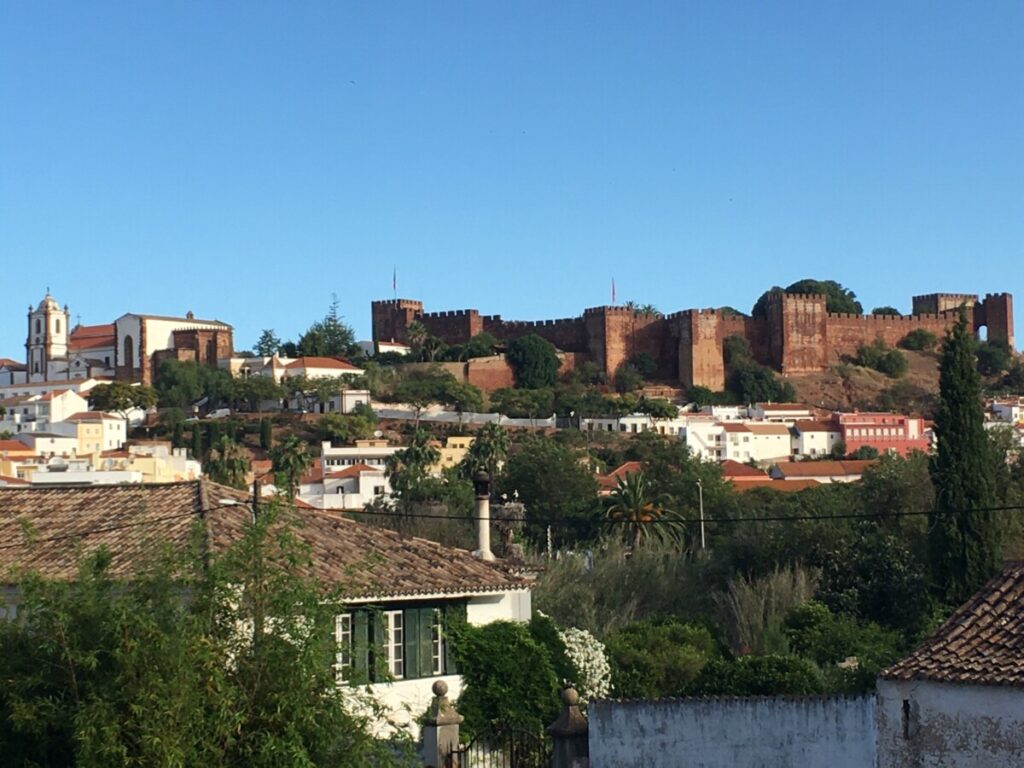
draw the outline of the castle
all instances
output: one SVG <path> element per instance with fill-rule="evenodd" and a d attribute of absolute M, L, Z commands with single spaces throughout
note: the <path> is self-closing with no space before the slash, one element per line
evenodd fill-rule
<path fill-rule="evenodd" d="M 499 316 L 480 315 L 476 309 L 425 313 L 421 301 L 403 299 L 376 301 L 371 304 L 373 339 L 377 342 L 408 342 L 408 325 L 418 320 L 429 333 L 449 344 L 463 343 L 484 330 L 504 342 L 528 334 L 538 334 L 563 351 L 597 364 L 609 378 L 629 359 L 644 352 L 656 361 L 660 378 L 677 380 L 686 387 L 698 385 L 718 391 L 724 388 L 723 340 L 735 334 L 748 340 L 755 360 L 786 375 L 823 371 L 877 338 L 894 347 L 913 330 L 924 329 L 940 337 L 957 321 L 961 305 L 965 308 L 970 326 L 978 333 L 984 327 L 989 340 L 1006 342 L 1013 349 L 1012 295 L 1006 293 L 988 294 L 983 300 L 974 295 L 937 293 L 913 297 L 913 314 L 905 316 L 838 314 L 827 312 L 825 295 L 794 294 L 770 293 L 765 316 L 755 317 L 709 309 L 688 309 L 668 315 L 643 314 L 626 307 L 604 306 L 586 309 L 581 317 L 531 322 L 505 321 Z"/>

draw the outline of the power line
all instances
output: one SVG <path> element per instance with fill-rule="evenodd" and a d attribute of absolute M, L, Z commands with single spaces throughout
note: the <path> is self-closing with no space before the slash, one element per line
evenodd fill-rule
<path fill-rule="evenodd" d="M 782 515 L 758 517 L 711 517 L 683 519 L 660 519 L 633 521 L 623 520 L 535 519 L 524 517 L 521 522 L 554 527 L 592 527 L 595 523 L 615 525 L 680 525 L 690 523 L 731 523 L 810 522 L 837 520 L 879 520 L 890 518 L 930 516 L 931 511 L 905 512 L 846 513 L 830 515 Z M 165 521 L 190 517 L 198 519 L 202 514 L 230 507 L 247 507 L 250 503 L 240 501 L 204 509 L 106 526 L 47 537 L 35 538 L 21 543 L 0 545 L 0 551 L 56 541 L 81 538 Z M 365 510 L 334 510 L 314 509 L 318 512 L 333 512 L 350 515 L 363 515 L 401 520 L 416 519 L 432 519 L 456 522 L 469 522 L 488 519 L 495 523 L 500 521 L 494 517 L 470 516 L 457 516 L 423 513 L 406 514 Z M 969 511 L 982 513 L 1024 511 L 1024 505 L 1007 505 L 975 508 Z M 310 510 L 291 508 L 304 512 Z"/>

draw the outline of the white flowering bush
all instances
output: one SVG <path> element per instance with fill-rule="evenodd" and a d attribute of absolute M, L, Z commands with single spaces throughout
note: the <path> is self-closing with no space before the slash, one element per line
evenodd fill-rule
<path fill-rule="evenodd" d="M 607 697 L 611 689 L 611 670 L 605 646 L 587 630 L 574 628 L 568 628 L 557 632 L 565 648 L 566 654 L 578 673 L 579 680 L 564 682 L 575 686 L 583 701 Z"/>

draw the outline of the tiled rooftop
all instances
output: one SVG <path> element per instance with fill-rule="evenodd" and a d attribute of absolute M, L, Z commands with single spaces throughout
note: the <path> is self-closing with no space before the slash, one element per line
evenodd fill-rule
<path fill-rule="evenodd" d="M 143 563 L 153 544 L 166 543 L 185 549 L 197 520 L 204 520 L 213 551 L 220 551 L 241 537 L 251 518 L 247 494 L 206 481 L 64 488 L 0 488 L 0 580 L 15 583 L 18 569 L 29 569 L 54 579 L 74 579 L 78 553 L 105 545 L 113 556 L 110 573 L 117 578 L 130 575 Z M 325 584 L 340 584 L 347 599 L 363 599 L 439 593 L 464 594 L 528 588 L 528 582 L 495 564 L 485 563 L 463 550 L 369 526 L 330 512 L 305 510 L 299 515 L 294 534 L 311 548 L 314 575 Z"/>
<path fill-rule="evenodd" d="M 1024 564 L 1017 563 L 1007 567 L 954 613 L 939 629 L 910 655 L 881 673 L 882 679 L 899 680 L 929 680 L 937 682 L 987 685 L 1024 686 Z"/>

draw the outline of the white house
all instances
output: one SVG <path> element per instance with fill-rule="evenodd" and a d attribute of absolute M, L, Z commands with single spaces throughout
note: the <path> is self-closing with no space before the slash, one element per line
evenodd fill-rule
<path fill-rule="evenodd" d="M 708 416 L 690 418 L 679 435 L 693 454 L 705 461 L 718 461 L 728 458 L 725 454 L 725 426 L 715 418 Z"/>
<path fill-rule="evenodd" d="M 354 446 L 335 447 L 328 441 L 321 442 L 321 457 L 323 469 L 327 473 L 347 467 L 363 464 L 382 469 L 386 466 L 387 460 L 396 453 L 403 450 L 403 446 L 391 446 L 386 439 L 356 440 Z"/>
<path fill-rule="evenodd" d="M 934 634 L 906 658 L 882 672 L 877 682 L 878 768 L 983 768 L 1024 765 L 1024 565 L 1018 563 L 1006 568 L 954 613 Z"/>
<path fill-rule="evenodd" d="M 1017 424 L 1024 423 L 1024 398 L 1011 398 L 1013 399 L 996 400 L 990 401 L 990 410 L 993 417 L 998 421 L 1009 424 Z"/>
<path fill-rule="evenodd" d="M 414 718 L 428 707 L 433 681 L 444 680 L 455 698 L 462 686 L 445 634 L 448 623 L 463 619 L 478 625 L 498 620 L 527 621 L 531 614 L 531 582 L 501 564 L 473 556 L 469 552 L 354 521 L 337 513 L 303 509 L 292 532 L 309 550 L 312 572 L 323 584 L 341 586 L 346 604 L 335 620 L 337 684 L 365 684 L 385 708 L 385 724 L 418 732 Z M 138 546 L 139 536 L 162 539 L 171 546 L 189 552 L 196 522 L 207 528 L 214 555 L 239 538 L 252 522 L 248 494 L 204 481 L 174 483 L 33 489 L 20 486 L 0 487 L 0 574 L 12 574 L 29 565 L 45 577 L 67 581 L 77 577 L 77 557 L 102 544 L 115 554 L 113 575 L 126 578 L 145 563 L 146 549 Z M 76 533 L 109 524 L 113 515 L 122 526 L 101 537 L 81 537 Z M 26 524 L 48 546 L 39 550 L 25 534 Z M 16 608 L 18 584 L 6 583 L 6 589 Z M 371 652 L 381 664 L 371 664 Z"/>
<path fill-rule="evenodd" d="M 648 432 L 675 436 L 684 430 L 689 420 L 689 416 L 685 414 L 680 414 L 673 418 L 655 418 L 645 414 L 633 413 L 619 417 L 603 417 L 583 418 L 581 424 L 581 429 L 592 432 L 596 431 L 619 432 L 633 434 Z"/>
<path fill-rule="evenodd" d="M 366 504 L 391 495 L 392 490 L 387 473 L 383 467 L 357 463 L 338 470 L 325 472 L 321 464 L 300 479 L 299 498 L 313 507 L 320 509 L 355 510 L 362 510 Z"/>
<path fill-rule="evenodd" d="M 842 433 L 838 424 L 833 422 L 809 420 L 798 420 L 791 427 L 792 441 L 792 453 L 794 457 L 802 457 L 813 458 L 830 455 L 837 444 L 842 443 Z"/>
<path fill-rule="evenodd" d="M 39 456 L 47 456 L 51 455 L 71 457 L 77 455 L 79 442 L 77 436 L 71 436 L 50 432 L 40 432 L 21 432 L 15 436 L 18 441 L 23 443 Z"/>

